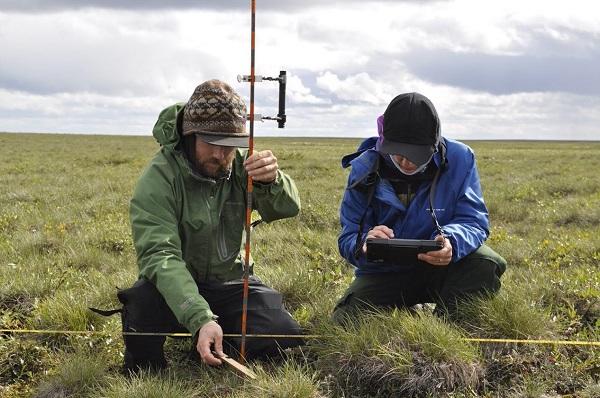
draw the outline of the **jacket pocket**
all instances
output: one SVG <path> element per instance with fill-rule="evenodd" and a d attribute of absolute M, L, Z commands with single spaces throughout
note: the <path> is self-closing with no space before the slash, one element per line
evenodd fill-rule
<path fill-rule="evenodd" d="M 221 211 L 219 219 L 219 223 L 217 231 L 217 250 L 220 261 L 225 262 L 236 258 L 241 248 L 242 233 L 244 228 L 245 203 L 241 202 L 231 202 L 225 202 Z"/>

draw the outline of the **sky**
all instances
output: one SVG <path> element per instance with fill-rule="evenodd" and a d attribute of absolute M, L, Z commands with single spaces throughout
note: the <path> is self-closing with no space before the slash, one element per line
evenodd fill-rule
<path fill-rule="evenodd" d="M 595 1 L 475 0 L 435 1 L 378 1 L 256 0 L 256 74 L 276 77 L 281 69 L 288 71 L 286 129 L 277 129 L 275 122 L 256 123 L 255 135 L 366 137 L 376 134 L 376 119 L 397 94 L 419 91 L 433 102 L 441 119 L 443 136 L 458 139 L 513 139 L 600 140 L 600 3 Z M 0 131 L 150 135 L 159 111 L 173 103 L 186 101 L 198 84 L 213 77 L 229 83 L 248 101 L 249 83 L 237 83 L 236 75 L 250 73 L 250 1 L 129 0 L 0 0 Z M 256 112 L 273 117 L 277 112 L 277 83 L 256 83 Z"/>

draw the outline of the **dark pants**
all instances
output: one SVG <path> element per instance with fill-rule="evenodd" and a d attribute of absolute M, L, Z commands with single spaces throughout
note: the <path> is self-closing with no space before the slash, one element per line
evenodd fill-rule
<path fill-rule="evenodd" d="M 506 261 L 499 255 L 487 246 L 483 244 L 479 249 L 457 262 L 445 267 L 422 264 L 406 271 L 364 275 L 355 278 L 335 307 L 333 315 L 333 320 L 338 323 L 351 322 L 358 312 L 365 309 L 382 308 L 403 308 L 425 303 L 437 303 L 436 312 L 445 315 L 456 316 L 457 303 L 467 298 L 482 295 L 490 295 L 495 293 L 501 288 L 500 278 L 506 268 Z"/>
<path fill-rule="evenodd" d="M 162 333 L 189 332 L 177 320 L 162 296 L 151 282 L 141 278 L 129 289 L 121 290 L 117 295 L 124 306 L 122 316 L 124 332 L 149 332 Z M 300 327 L 283 306 L 281 294 L 261 283 L 257 277 L 250 277 L 246 330 L 248 334 L 266 334 L 297 335 L 303 333 Z M 213 312 L 219 317 L 217 321 L 225 334 L 241 334 L 242 297 L 243 285 L 242 281 L 238 280 L 221 284 L 198 285 L 199 291 L 209 304 Z M 167 366 L 163 351 L 163 347 L 166 337 L 162 336 L 141 336 L 125 335 L 125 370 L 135 370 L 142 368 L 160 369 Z M 301 338 L 246 338 L 246 359 L 276 355 L 282 349 L 304 344 Z M 224 351 L 234 357 L 239 351 L 241 338 L 224 338 Z"/>

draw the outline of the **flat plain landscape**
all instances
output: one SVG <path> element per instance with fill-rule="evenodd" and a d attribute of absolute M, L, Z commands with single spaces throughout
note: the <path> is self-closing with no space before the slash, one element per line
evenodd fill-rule
<path fill-rule="evenodd" d="M 0 333 L 0 397 L 359 397 L 363 396 L 534 397 L 600 397 L 600 347 L 553 344 L 474 343 L 464 338 L 491 338 L 600 341 L 600 142 L 482 141 L 467 142 L 475 151 L 492 227 L 488 244 L 509 261 L 501 292 L 495 298 L 469 303 L 460 321 L 452 323 L 435 318 L 426 308 L 415 313 L 392 311 L 366 315 L 354 329 L 343 330 L 330 324 L 329 316 L 337 299 L 352 279 L 352 270 L 337 253 L 338 210 L 348 174 L 340 165 L 341 156 L 353 152 L 360 139 L 258 138 L 256 149 L 273 149 L 281 168 L 295 179 L 302 199 L 302 211 L 296 218 L 258 225 L 251 239 L 256 275 L 283 293 L 287 307 L 308 332 L 324 336 L 291 353 L 282 362 L 250 364 L 259 376 L 257 381 L 245 381 L 226 368 L 207 368 L 190 355 L 190 339 L 168 340 L 166 351 L 171 366 L 168 372 L 125 377 L 120 372 L 122 345 L 118 315 L 108 319 L 89 312 L 88 307 L 117 308 L 116 289 L 128 287 L 138 278 L 127 207 L 136 180 L 159 146 L 151 137 L 99 136 L 0 133 L 0 329 L 84 330 L 102 332 L 97 335 L 30 335 L 11 332 Z"/>

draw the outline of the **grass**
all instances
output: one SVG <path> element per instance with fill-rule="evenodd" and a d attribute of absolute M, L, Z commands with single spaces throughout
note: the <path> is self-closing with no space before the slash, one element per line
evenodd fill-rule
<path fill-rule="evenodd" d="M 313 345 L 313 349 L 319 358 L 318 363 L 322 373 L 333 375 L 338 394 L 343 395 L 348 391 L 353 391 L 360 396 L 370 395 L 385 397 L 399 393 L 405 396 L 417 396 L 455 390 L 471 390 L 476 389 L 483 374 L 479 353 L 476 347 L 462 339 L 464 335 L 455 328 L 429 313 L 420 313 L 416 315 L 403 311 L 395 310 L 391 312 L 376 311 L 342 327 L 324 323 L 321 332 L 326 337 Z"/>
<path fill-rule="evenodd" d="M 71 354 L 67 353 L 63 355 L 64 363 L 54 369 L 47 379 L 41 383 L 36 394 L 36 398 L 48 398 L 60 396 L 82 396 L 91 395 L 96 391 L 102 388 L 108 381 L 108 369 L 107 360 L 99 360 L 94 353 L 89 350 L 85 350 Z"/>
<path fill-rule="evenodd" d="M 291 360 L 287 360 L 282 364 L 277 364 L 275 368 L 271 371 L 260 369 L 258 373 L 258 378 L 256 382 L 242 387 L 231 395 L 232 398 L 253 398 L 257 397 L 272 398 L 321 398 L 326 396 L 322 390 L 324 382 L 319 381 L 317 372 L 305 364 Z"/>
<path fill-rule="evenodd" d="M 127 378 L 116 378 L 107 382 L 106 387 L 89 395 L 91 397 L 118 398 L 136 398 L 140 397 L 151 398 L 175 398 L 186 397 L 197 398 L 205 396 L 206 384 L 200 388 L 194 383 L 188 380 L 182 380 L 169 373 L 156 375 L 142 373 L 138 375 Z"/>
<path fill-rule="evenodd" d="M 550 316 L 549 311 L 539 307 L 531 297 L 530 292 L 516 289 L 511 291 L 503 290 L 492 298 L 487 299 L 481 298 L 475 298 L 461 305 L 461 322 L 473 337 L 516 339 L 547 339 L 557 337 L 553 334 L 556 327 Z"/>
<path fill-rule="evenodd" d="M 287 307 L 308 331 L 328 336 L 289 354 L 281 363 L 251 363 L 260 378 L 247 382 L 225 369 L 210 369 L 189 356 L 190 341 L 167 340 L 166 353 L 171 366 L 167 373 L 126 378 L 119 371 L 122 347 L 119 317 L 101 318 L 87 311 L 87 307 L 117 308 L 116 287 L 129 287 L 136 279 L 137 271 L 128 218 L 128 202 L 138 175 L 158 148 L 152 138 L 58 135 L 0 134 L 0 328 L 32 328 L 95 330 L 106 334 L 101 336 L 26 336 L 6 334 L 0 336 L 0 397 L 125 397 L 129 396 L 288 397 L 429 396 L 467 397 L 542 396 L 567 395 L 581 397 L 600 397 L 600 352 L 598 348 L 466 343 L 461 337 L 542 338 L 600 341 L 600 147 L 600 143 L 564 142 L 472 142 L 493 227 L 489 244 L 509 261 L 501 293 L 492 299 L 476 300 L 463 308 L 463 316 L 456 324 L 439 320 L 425 310 L 414 315 L 401 311 L 376 312 L 357 319 L 355 324 L 343 330 L 328 320 L 335 303 L 352 279 L 352 271 L 337 253 L 338 211 L 348 172 L 340 167 L 340 157 L 355 150 L 358 139 L 256 139 L 257 149 L 273 149 L 281 167 L 295 179 L 303 202 L 299 217 L 258 226 L 251 240 L 257 275 L 283 293 Z"/>

